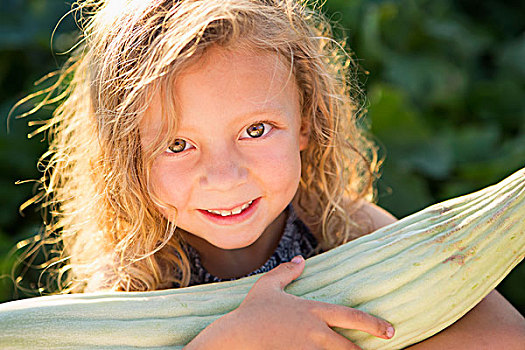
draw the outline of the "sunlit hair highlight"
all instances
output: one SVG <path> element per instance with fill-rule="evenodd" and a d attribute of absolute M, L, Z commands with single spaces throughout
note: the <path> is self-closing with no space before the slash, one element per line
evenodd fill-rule
<path fill-rule="evenodd" d="M 320 241 L 320 249 L 327 250 L 368 232 L 367 222 L 355 216 L 363 200 L 372 201 L 372 186 L 378 167 L 374 145 L 367 139 L 364 129 L 358 126 L 361 112 L 360 93 L 353 77 L 355 65 L 342 44 L 333 39 L 330 24 L 320 14 L 315 2 L 284 0 L 254 0 L 176 1 L 172 0 L 128 1 L 86 1 L 75 4 L 83 34 L 82 41 L 55 86 L 66 86 L 63 101 L 43 129 L 51 135 L 50 149 L 40 160 L 45 166 L 42 203 L 52 218 L 47 227 L 49 236 L 60 236 L 63 243 L 63 258 L 68 260 L 60 285 L 68 291 L 89 291 L 103 288 L 131 291 L 150 290 L 189 285 L 190 265 L 183 248 L 184 243 L 176 228 L 176 210 L 155 196 L 149 176 L 153 161 L 170 143 L 168 135 L 176 135 L 178 110 L 171 91 L 179 73 L 205 54 L 210 47 L 275 52 L 290 68 L 299 92 L 303 127 L 311 132 L 309 144 L 301 154 L 302 173 L 299 188 L 294 201 L 297 210 Z M 140 143 L 139 126 L 151 100 L 157 92 L 163 96 L 163 130 L 146 149 Z M 169 220 L 159 212 L 161 207 L 170 209 L 173 215 Z"/>

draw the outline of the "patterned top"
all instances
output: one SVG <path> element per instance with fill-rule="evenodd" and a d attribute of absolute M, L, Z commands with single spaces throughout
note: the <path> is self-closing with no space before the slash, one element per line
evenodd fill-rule
<path fill-rule="evenodd" d="M 291 261 L 292 258 L 298 255 L 302 255 L 306 259 L 316 254 L 315 249 L 317 246 L 317 241 L 307 226 L 297 216 L 291 204 L 286 208 L 288 215 L 282 236 L 276 249 L 270 258 L 260 267 L 254 271 L 242 277 L 246 277 L 257 274 L 269 271 L 282 263 Z M 232 278 L 222 279 L 211 274 L 202 266 L 199 254 L 194 248 L 188 245 L 186 248 L 188 256 L 192 266 L 190 282 L 189 286 L 217 282 L 237 280 L 239 278 Z"/>

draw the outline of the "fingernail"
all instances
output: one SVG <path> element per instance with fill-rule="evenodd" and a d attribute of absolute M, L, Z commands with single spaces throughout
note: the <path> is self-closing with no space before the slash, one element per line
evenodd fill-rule
<path fill-rule="evenodd" d="M 293 263 L 298 264 L 302 262 L 304 260 L 302 256 L 300 255 L 296 256 L 290 261 Z"/>
<path fill-rule="evenodd" d="M 395 331 L 393 327 L 391 326 L 390 325 L 387 329 L 386 334 L 388 338 L 392 338 L 394 335 Z"/>

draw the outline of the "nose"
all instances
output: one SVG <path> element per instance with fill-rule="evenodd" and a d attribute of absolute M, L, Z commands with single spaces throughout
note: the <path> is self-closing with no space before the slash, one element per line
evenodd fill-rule
<path fill-rule="evenodd" d="M 204 189 L 208 190 L 225 192 L 233 189 L 247 182 L 248 175 L 248 171 L 244 163 L 241 155 L 232 148 L 223 148 L 218 150 L 217 149 L 212 152 L 206 152 L 209 154 L 204 159 L 203 172 L 199 180 L 200 186 Z"/>

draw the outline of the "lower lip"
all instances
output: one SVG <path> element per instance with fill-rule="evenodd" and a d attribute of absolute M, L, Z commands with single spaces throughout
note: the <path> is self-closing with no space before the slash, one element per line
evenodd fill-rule
<path fill-rule="evenodd" d="M 227 216 L 223 216 L 211 213 L 205 210 L 197 210 L 205 217 L 209 220 L 215 223 L 222 225 L 229 225 L 241 223 L 245 221 L 251 217 L 257 209 L 260 200 L 260 196 L 252 202 L 249 207 L 244 210 L 240 213 Z"/>

